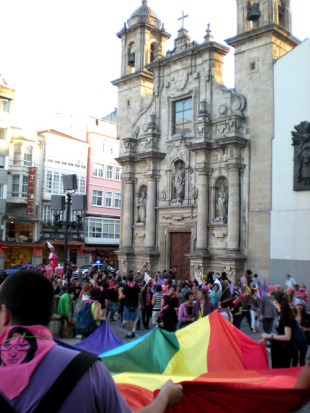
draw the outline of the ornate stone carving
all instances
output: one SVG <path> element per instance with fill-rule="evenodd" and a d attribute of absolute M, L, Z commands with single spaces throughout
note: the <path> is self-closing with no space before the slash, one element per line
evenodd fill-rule
<path fill-rule="evenodd" d="M 198 189 L 192 184 L 191 183 L 190 192 L 190 196 L 192 199 L 196 199 L 198 196 Z"/>
<path fill-rule="evenodd" d="M 294 127 L 296 131 L 292 131 L 292 144 L 294 147 L 294 174 L 293 189 L 296 191 L 306 190 L 310 190 L 310 122 L 304 121 L 298 125 Z"/>
<path fill-rule="evenodd" d="M 172 185 L 173 195 L 172 204 L 181 205 L 183 202 L 185 194 L 185 171 L 184 162 L 180 160 L 179 160 L 175 162 L 175 170 L 173 171 L 172 180 Z"/>
<path fill-rule="evenodd" d="M 160 195 L 160 199 L 161 201 L 165 201 L 166 199 L 166 191 L 167 190 L 163 189 Z"/>
<path fill-rule="evenodd" d="M 125 152 L 136 152 L 136 139 L 131 138 L 127 138 L 123 140 Z"/>

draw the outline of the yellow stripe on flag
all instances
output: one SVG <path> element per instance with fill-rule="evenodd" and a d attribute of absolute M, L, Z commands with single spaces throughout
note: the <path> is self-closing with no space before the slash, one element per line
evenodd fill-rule
<path fill-rule="evenodd" d="M 179 351 L 171 359 L 163 373 L 164 376 L 183 376 L 196 378 L 202 374 L 207 373 L 207 354 L 210 338 L 210 327 L 209 316 L 195 322 L 184 328 L 179 330 L 175 333 L 179 343 L 180 347 Z"/>

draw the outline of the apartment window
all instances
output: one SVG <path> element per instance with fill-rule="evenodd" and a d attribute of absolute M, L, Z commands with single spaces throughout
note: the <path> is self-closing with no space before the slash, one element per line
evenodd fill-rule
<path fill-rule="evenodd" d="M 109 179 L 113 179 L 113 166 L 107 166 L 107 174 L 106 178 Z"/>
<path fill-rule="evenodd" d="M 22 179 L 22 196 L 23 198 L 27 198 L 28 192 L 28 176 L 23 176 Z"/>
<path fill-rule="evenodd" d="M 112 208 L 112 192 L 106 192 L 105 201 L 105 206 L 110 208 L 111 206 Z"/>
<path fill-rule="evenodd" d="M 33 148 L 32 146 L 25 146 L 24 155 L 24 165 L 29 166 L 31 166 L 32 162 L 32 158 Z"/>
<path fill-rule="evenodd" d="M 89 236 L 93 238 L 101 238 L 102 236 L 102 220 L 100 220 L 90 219 L 89 226 Z"/>
<path fill-rule="evenodd" d="M 114 229 L 114 220 L 104 220 L 103 223 L 103 238 L 115 238 Z"/>
<path fill-rule="evenodd" d="M 115 175 L 115 179 L 118 181 L 121 181 L 122 173 L 122 169 L 118 167 L 116 167 Z"/>
<path fill-rule="evenodd" d="M 19 175 L 12 175 L 12 197 L 18 197 L 19 195 Z"/>
<path fill-rule="evenodd" d="M 10 105 L 10 101 L 9 99 L 1 98 L 0 99 L 0 110 L 4 112 L 9 112 Z"/>
<path fill-rule="evenodd" d="M 52 221 L 51 208 L 49 205 L 45 205 L 44 207 L 43 205 L 43 217 L 42 217 L 44 222 L 47 223 Z"/>
<path fill-rule="evenodd" d="M 14 155 L 13 162 L 16 166 L 16 164 L 20 164 L 21 160 L 22 150 L 22 146 L 19 142 L 18 144 L 14 144 Z"/>
<path fill-rule="evenodd" d="M 5 157 L 4 156 L 0 156 L 0 167 L 2 170 L 5 166 Z"/>
<path fill-rule="evenodd" d="M 47 171 L 46 178 L 46 192 L 51 193 L 52 193 L 52 185 L 53 173 L 51 171 Z"/>
<path fill-rule="evenodd" d="M 174 128 L 173 133 L 176 134 L 190 133 L 192 129 L 192 98 L 189 98 L 174 102 Z"/>
<path fill-rule="evenodd" d="M 110 239 L 119 240 L 120 224 L 120 220 L 102 218 L 100 219 L 88 218 L 90 219 L 86 219 L 86 236 L 93 238 L 103 238 Z"/>
<path fill-rule="evenodd" d="M 82 194 L 85 194 L 86 192 L 86 180 L 85 176 L 77 176 L 78 192 Z"/>
<path fill-rule="evenodd" d="M 3 199 L 4 197 L 4 185 L 2 184 L 0 184 L 0 198 Z"/>
<path fill-rule="evenodd" d="M 104 165 L 102 164 L 94 163 L 93 166 L 93 176 L 96 177 L 104 178 Z"/>
<path fill-rule="evenodd" d="M 103 191 L 93 190 L 92 193 L 92 205 L 97 206 L 103 206 Z"/>
<path fill-rule="evenodd" d="M 114 196 L 114 207 L 120 209 L 121 207 L 121 194 L 119 193 L 115 193 Z"/>

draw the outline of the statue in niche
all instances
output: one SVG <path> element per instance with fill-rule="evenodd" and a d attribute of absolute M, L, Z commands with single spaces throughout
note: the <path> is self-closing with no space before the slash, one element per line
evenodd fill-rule
<path fill-rule="evenodd" d="M 218 188 L 217 187 L 216 194 L 216 209 L 216 216 L 214 220 L 213 219 L 213 223 L 226 224 L 227 224 L 228 202 L 228 193 L 227 186 L 223 183 L 222 182 Z"/>
<path fill-rule="evenodd" d="M 146 215 L 146 203 L 147 195 L 145 190 L 143 189 L 142 189 L 139 195 L 139 197 L 137 205 L 137 223 L 145 223 Z"/>
<path fill-rule="evenodd" d="M 294 146 L 294 190 L 310 190 L 310 123 L 306 121 L 302 121 L 299 125 L 295 126 L 296 132 L 292 130 L 293 141 L 292 145 Z"/>
<path fill-rule="evenodd" d="M 172 202 L 177 205 L 181 205 L 184 199 L 185 189 L 185 176 L 184 163 L 181 161 L 177 161 L 175 164 L 175 170 L 173 173 L 173 182 L 174 198 Z"/>

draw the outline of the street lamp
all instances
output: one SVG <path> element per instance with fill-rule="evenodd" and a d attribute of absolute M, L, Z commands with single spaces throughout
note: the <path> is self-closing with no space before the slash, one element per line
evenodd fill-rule
<path fill-rule="evenodd" d="M 64 253 L 63 254 L 63 278 L 65 279 L 68 260 L 67 254 L 68 246 L 68 236 L 69 228 L 77 228 L 78 236 L 82 223 L 82 212 L 86 210 L 87 204 L 86 199 L 86 195 L 74 195 L 77 189 L 77 178 L 76 174 L 71 175 L 63 175 L 63 186 L 65 194 L 67 198 L 66 221 L 64 222 L 60 220 L 60 212 L 65 210 L 65 196 L 59 195 L 51 195 L 51 208 L 54 212 L 56 232 L 58 227 L 62 227 L 65 223 Z M 71 203 L 72 205 L 72 211 L 80 211 L 80 213 L 77 217 L 77 221 L 70 221 L 70 217 Z"/>

